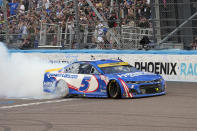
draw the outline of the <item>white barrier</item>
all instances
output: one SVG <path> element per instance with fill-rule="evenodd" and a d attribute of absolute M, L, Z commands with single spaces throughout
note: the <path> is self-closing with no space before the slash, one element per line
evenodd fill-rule
<path fill-rule="evenodd" d="M 93 53 L 25 53 L 26 55 L 31 56 L 37 56 L 44 60 L 46 60 L 52 63 L 70 63 L 74 61 L 83 61 L 92 60 L 97 59 L 95 60 L 106 59 L 122 59 L 122 60 L 130 63 L 130 64 L 143 71 L 151 72 L 160 74 L 168 81 L 180 81 L 197 82 L 197 55 L 191 55 L 163 54 L 113 54 L 105 54 L 97 53 L 99 54 Z"/>

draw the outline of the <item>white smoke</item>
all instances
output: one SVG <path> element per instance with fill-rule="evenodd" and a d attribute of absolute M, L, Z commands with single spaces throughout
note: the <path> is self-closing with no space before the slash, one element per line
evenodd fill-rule
<path fill-rule="evenodd" d="M 26 56 L 20 53 L 9 54 L 7 48 L 2 44 L 4 43 L 0 43 L 0 98 L 28 98 L 43 99 L 48 98 L 43 92 L 42 86 L 44 75 L 44 71 L 47 69 L 54 68 L 54 66 L 48 63 L 43 61 L 38 58 Z"/>

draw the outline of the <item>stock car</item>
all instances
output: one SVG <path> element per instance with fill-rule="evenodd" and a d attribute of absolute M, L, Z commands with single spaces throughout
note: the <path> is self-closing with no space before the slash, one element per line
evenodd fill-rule
<path fill-rule="evenodd" d="M 91 97 L 116 98 L 132 98 L 152 96 L 162 95 L 166 94 L 166 83 L 164 79 L 159 74 L 155 74 L 146 72 L 142 72 L 126 62 L 119 60 L 112 60 L 111 59 L 107 60 L 81 61 L 70 64 L 62 68 L 52 69 L 46 71 L 44 75 L 43 88 L 44 92 L 53 94 L 57 94 L 60 97 L 70 97 L 74 96 L 85 97 Z"/>

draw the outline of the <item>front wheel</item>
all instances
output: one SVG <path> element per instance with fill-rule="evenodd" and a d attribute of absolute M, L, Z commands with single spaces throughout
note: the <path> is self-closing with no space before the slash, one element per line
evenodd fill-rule
<path fill-rule="evenodd" d="M 110 98 L 117 99 L 121 98 L 121 92 L 119 84 L 114 80 L 113 80 L 109 82 L 108 89 L 108 95 Z"/>
<path fill-rule="evenodd" d="M 62 97 L 60 98 L 65 97 L 69 94 L 69 89 L 66 82 L 63 80 L 59 80 L 56 85 L 55 95 L 56 93 L 57 97 Z"/>

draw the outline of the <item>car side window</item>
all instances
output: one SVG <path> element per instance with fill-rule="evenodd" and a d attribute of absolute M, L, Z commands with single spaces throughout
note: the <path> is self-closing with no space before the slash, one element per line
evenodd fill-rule
<path fill-rule="evenodd" d="M 64 69 L 64 73 L 69 73 L 78 74 L 79 72 L 79 68 L 80 64 L 78 63 L 73 63 L 73 64 L 69 66 Z"/>
<path fill-rule="evenodd" d="M 97 69 L 95 69 L 92 65 L 92 68 L 90 74 L 100 74 Z"/>
<path fill-rule="evenodd" d="M 80 64 L 79 70 L 79 74 L 99 74 L 99 73 L 92 65 L 88 64 Z"/>
<path fill-rule="evenodd" d="M 80 64 L 79 69 L 79 74 L 89 74 L 91 69 L 91 66 L 88 64 Z"/>

